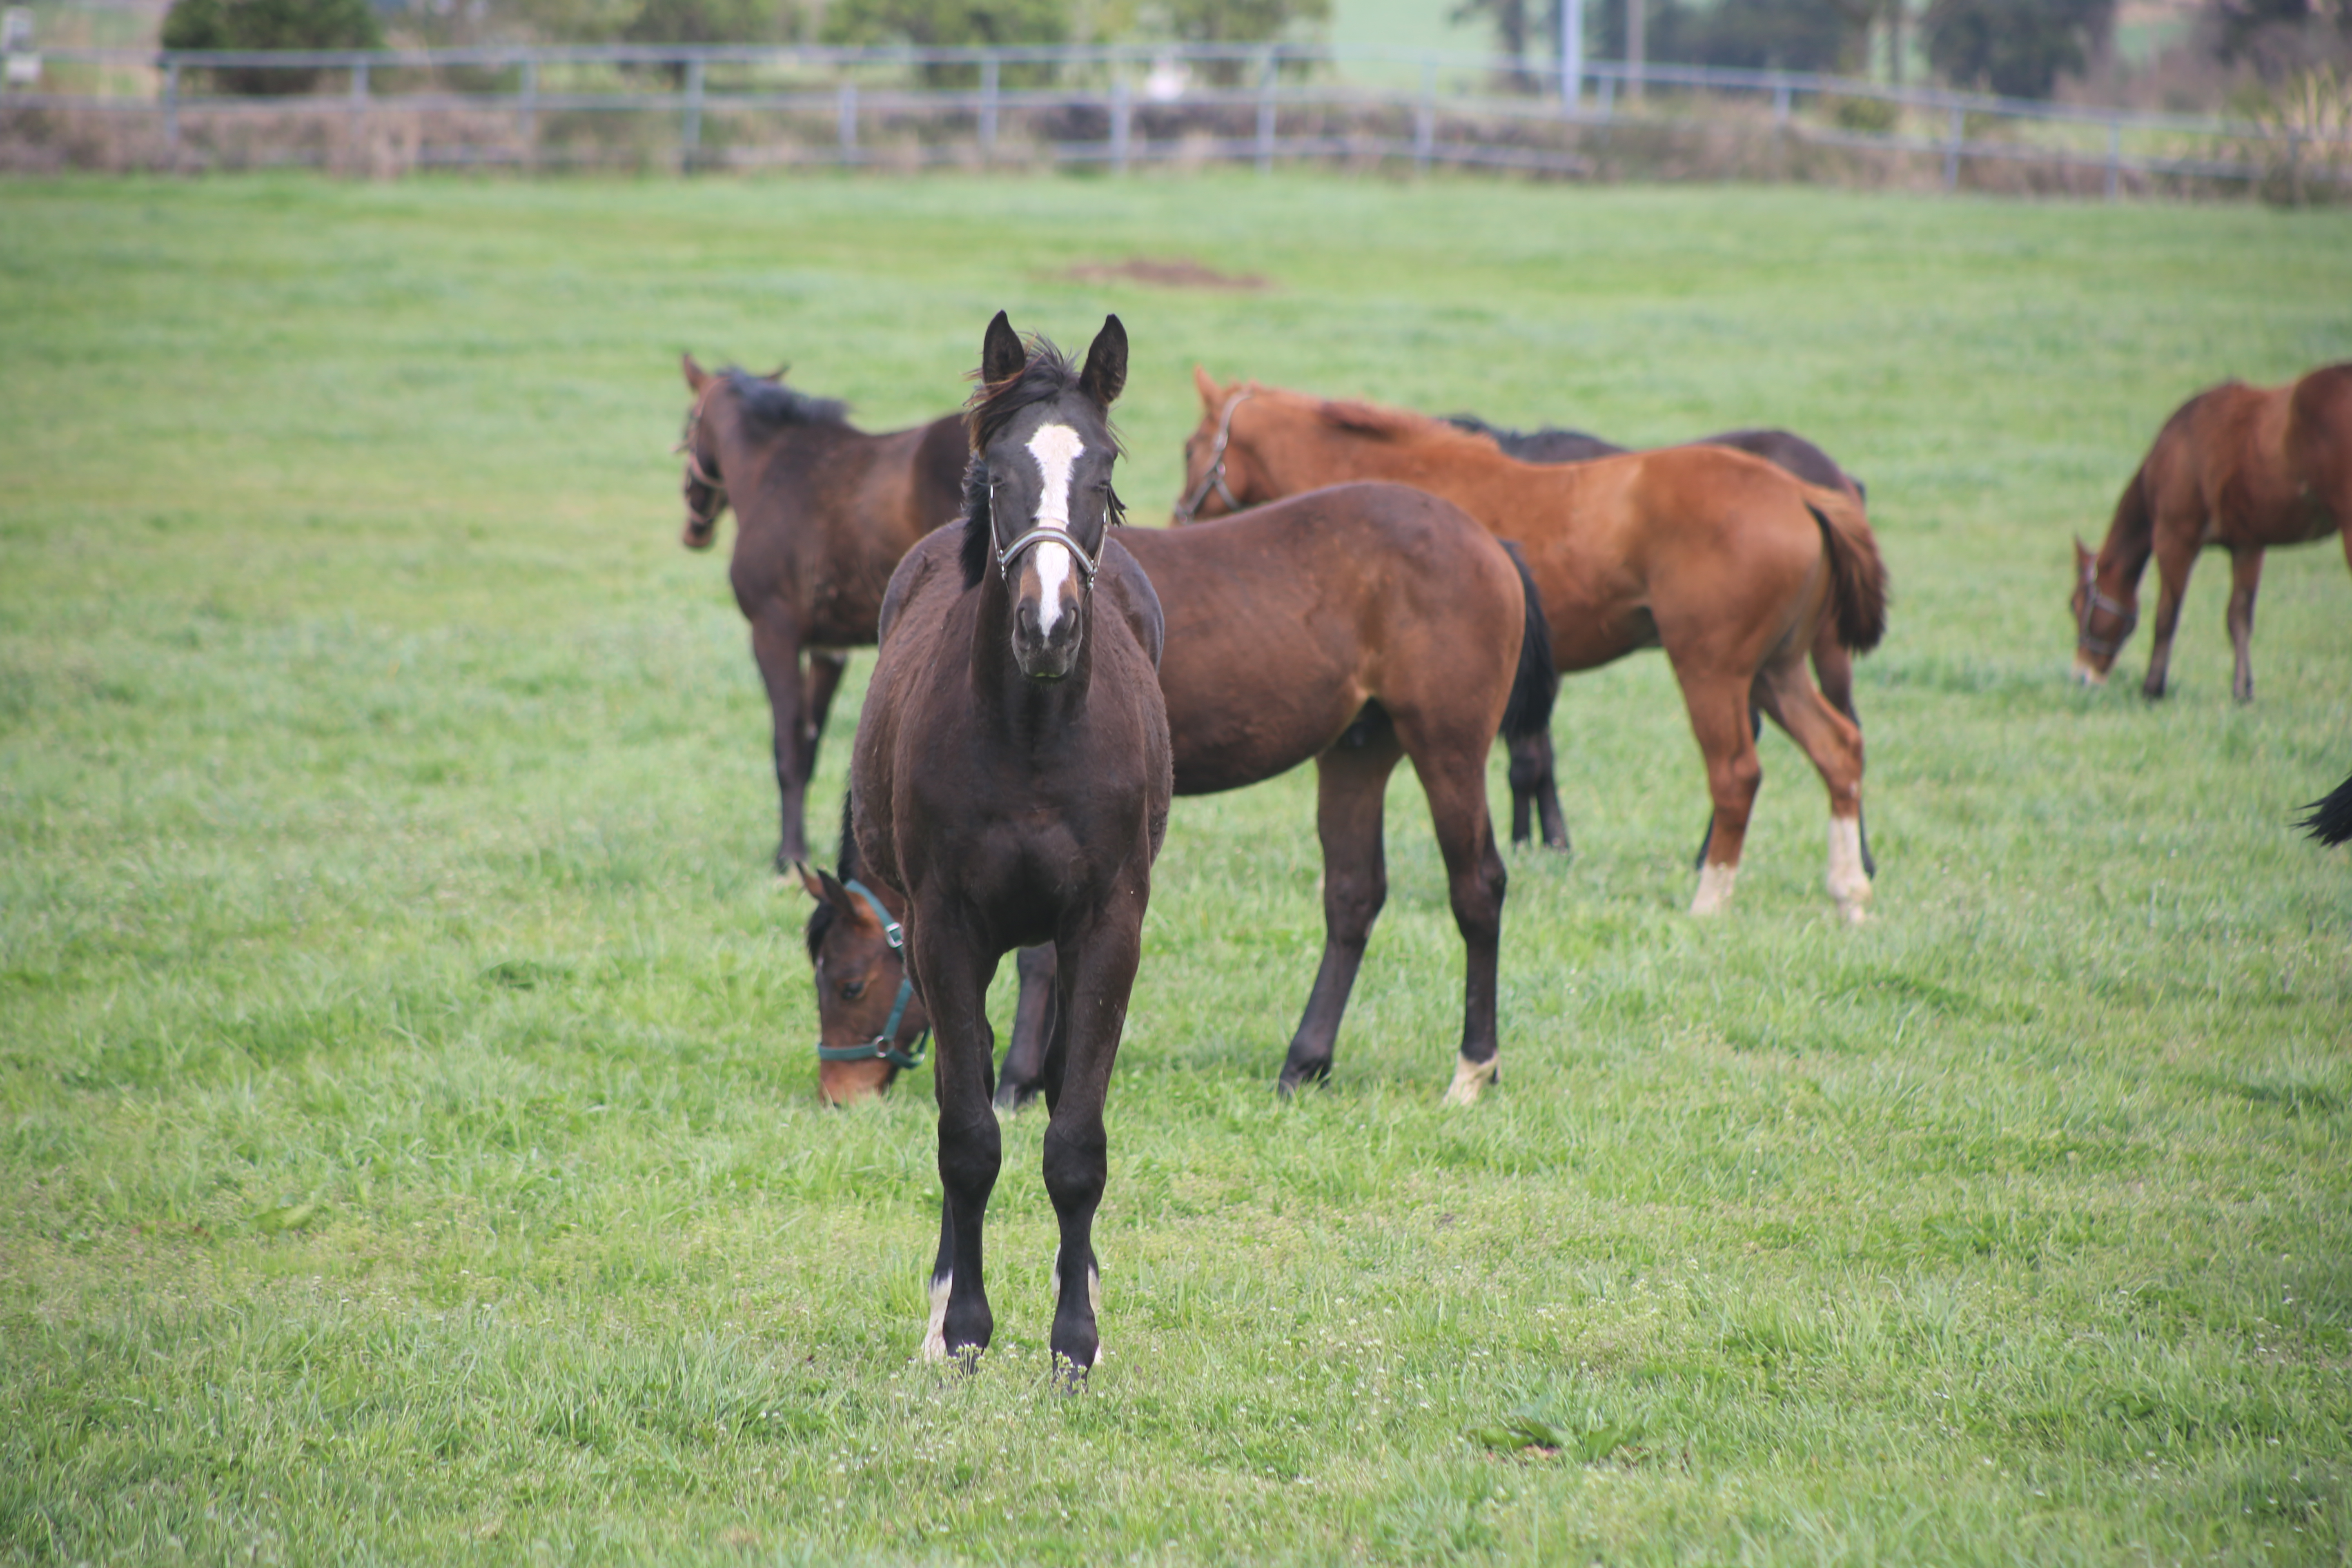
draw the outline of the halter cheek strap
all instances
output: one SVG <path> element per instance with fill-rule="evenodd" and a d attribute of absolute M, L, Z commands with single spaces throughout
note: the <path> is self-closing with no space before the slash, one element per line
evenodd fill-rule
<path fill-rule="evenodd" d="M 701 531 L 715 528 L 721 512 L 730 501 L 724 479 L 704 468 L 694 447 L 693 437 L 702 416 L 710 387 L 707 386 L 690 407 L 680 438 L 671 450 L 685 456 L 688 476 L 712 494 L 710 510 L 706 514 L 688 505 L 688 519 Z"/>
<path fill-rule="evenodd" d="M 891 1012 L 881 1032 L 870 1041 L 849 1047 L 817 1047 L 820 1061 L 850 1061 L 880 1059 L 901 1070 L 911 1070 L 923 1066 L 931 1031 L 928 1025 L 911 1046 L 901 1048 L 896 1039 L 915 990 L 910 972 L 904 966 L 904 935 L 902 924 L 892 917 L 873 892 L 855 879 L 843 885 L 864 900 L 880 922 L 889 949 L 901 959 L 902 975 Z"/>
<path fill-rule="evenodd" d="M 2108 596 L 2098 588 L 2096 581 L 2096 559 L 2084 563 L 2082 579 L 2084 600 L 2078 625 L 2079 647 L 2096 658 L 2113 658 L 2136 628 L 2137 610 Z M 2096 637 L 2090 630 L 2093 615 L 2103 610 L 2119 616 L 2120 624 L 2112 638 Z"/>
<path fill-rule="evenodd" d="M 1198 486 L 1175 510 L 1174 520 L 1179 524 L 1190 523 L 1213 489 L 1231 511 L 1243 510 L 1227 485 L 1225 458 L 1229 445 L 1232 423 L 1238 405 L 1255 395 L 1244 388 L 1227 400 L 1221 412 L 1218 428 L 1213 443 L 1210 464 Z"/>

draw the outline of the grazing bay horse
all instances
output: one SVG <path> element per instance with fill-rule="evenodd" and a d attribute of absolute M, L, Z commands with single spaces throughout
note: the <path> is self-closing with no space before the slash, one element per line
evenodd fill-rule
<path fill-rule="evenodd" d="M 678 448 L 685 454 L 683 544 L 697 551 L 712 545 L 719 515 L 731 504 L 739 525 L 729 574 L 771 702 L 781 825 L 777 870 L 806 858 L 803 805 L 824 721 L 845 664 L 845 648 L 873 644 L 883 594 L 894 568 L 917 540 L 961 514 L 966 434 L 961 414 L 887 435 L 867 435 L 846 423 L 845 406 L 735 369 L 706 374 L 688 354 L 681 363 L 693 399 Z"/>
<path fill-rule="evenodd" d="M 2200 392 L 2172 414 L 2119 499 L 2105 539 L 2095 554 L 2075 540 L 2075 584 L 2070 604 L 2077 632 L 2074 675 L 2086 684 L 2102 685 L 2137 623 L 2137 587 L 2152 555 L 2159 570 L 2159 592 L 2144 696 L 2163 697 L 2179 608 L 2196 555 L 2210 546 L 2231 552 L 2233 580 L 2226 616 L 2234 653 L 2232 694 L 2240 703 L 2252 700 L 2251 643 L 2254 603 L 2266 547 L 2310 542 L 2338 532 L 2352 564 L 2352 362 L 2323 367 L 2287 385 L 2258 389 L 2234 381 Z"/>
<path fill-rule="evenodd" d="M 1558 668 L 1589 669 L 1641 647 L 1662 645 L 1673 665 L 1706 763 L 1714 809 L 1692 912 L 1713 913 L 1728 906 L 1760 772 L 1750 714 L 1759 708 L 1790 733 L 1820 771 L 1831 801 L 1827 887 L 1848 921 L 1864 920 L 1872 890 L 1861 835 L 1863 744 L 1858 726 L 1824 700 L 1803 667 L 1824 619 L 1849 652 L 1874 647 L 1885 633 L 1886 574 L 1861 506 L 1848 494 L 1811 486 L 1751 455 L 1703 446 L 1664 448 L 1565 466 L 1526 465 L 1501 453 L 1491 440 L 1416 414 L 1353 402 L 1333 402 L 1248 382 L 1223 388 L 1196 369 L 1204 417 L 1186 445 L 1186 495 L 1243 507 L 1349 478 L 1404 481 L 1454 501 L 1498 537 L 1520 542 L 1543 601 Z"/>
<path fill-rule="evenodd" d="M 1146 571 L 1163 607 L 1166 633 L 1159 672 L 1171 726 L 1175 794 L 1206 795 L 1256 783 L 1315 760 L 1327 933 L 1321 963 L 1277 1081 L 1282 1093 L 1328 1076 L 1341 1019 L 1386 891 L 1382 806 L 1389 777 L 1408 758 L 1424 789 L 1465 952 L 1464 1022 L 1449 1101 L 1470 1103 L 1497 1073 L 1496 973 L 1506 879 L 1486 803 L 1485 758 L 1496 737 L 1548 733 L 1556 679 L 1541 604 L 1523 567 L 1457 507 L 1402 485 L 1355 484 L 1331 488 L 1188 530 L 1128 530 L 1120 540 Z M 837 877 L 803 872 L 817 905 L 807 929 L 821 1022 L 820 1091 L 830 1102 L 879 1089 L 920 1034 L 921 1001 L 903 1006 L 887 929 L 896 913 L 869 898 L 847 834 Z M 1046 1008 L 1031 1002 L 1049 967 L 1023 957 L 1023 996 L 996 1100 L 1015 1106 L 1040 1086 Z"/>
<path fill-rule="evenodd" d="M 982 1221 L 1002 1159 L 985 992 L 1004 952 L 1051 942 L 1058 959 L 1054 1018 L 1044 1058 L 1044 1179 L 1060 1224 L 1050 1351 L 1075 1381 L 1097 1361 L 1098 1271 L 1090 1232 L 1108 1172 L 1103 1108 L 1137 968 L 1153 863 L 1164 837 L 1172 782 L 1167 713 L 1155 670 L 1164 636 L 1160 605 L 1143 571 L 1109 533 L 1119 506 L 1110 482 L 1118 447 L 1108 415 L 1126 379 L 1128 340 L 1117 317 L 1108 317 L 1080 371 L 1042 339 L 1024 343 L 1000 311 L 984 333 L 979 386 L 971 400 L 965 524 L 919 542 L 893 574 L 879 618 L 880 649 L 852 752 L 852 813 L 860 863 L 906 900 L 906 953 L 937 1032 L 938 1166 L 945 1195 L 924 1355 L 971 1359 L 988 1347 L 993 1322 L 983 1284 Z"/>
<path fill-rule="evenodd" d="M 1718 447 L 1745 451 L 1774 464 L 1805 483 L 1850 493 L 1857 502 L 1866 501 L 1866 488 L 1819 447 L 1790 432 L 1770 428 L 1743 428 L 1700 437 L 1685 445 Z M 1548 426 L 1528 433 L 1495 426 L 1472 415 L 1457 414 L 1446 417 L 1455 427 L 1491 437 L 1504 453 L 1521 461 L 1540 464 L 1578 463 L 1624 454 L 1634 450 L 1581 431 Z M 1568 847 L 1565 825 L 1559 816 L 1548 733 L 1521 758 L 1514 757 L 1517 773 L 1537 779 L 1537 790 L 1524 794 L 1514 788 L 1514 842 L 1525 841 L 1525 816 L 1531 804 L 1541 812 L 1548 844 L 1563 850 Z M 1833 618 L 1824 618 L 1810 652 L 1816 679 L 1825 698 L 1859 728 L 1859 716 L 1853 699 L 1853 658 L 1839 641 Z M 1861 835 L 1864 871 L 1874 874 L 1865 828 Z M 1760 731 L 1761 713 L 1751 715 L 1751 729 Z"/>

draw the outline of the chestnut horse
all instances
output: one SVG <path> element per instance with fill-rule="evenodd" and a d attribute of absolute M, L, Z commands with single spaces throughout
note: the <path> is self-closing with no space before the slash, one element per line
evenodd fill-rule
<path fill-rule="evenodd" d="M 965 524 L 917 543 L 892 575 L 878 624 L 880 645 L 851 761 L 853 816 L 861 862 L 907 899 L 907 957 L 937 1029 L 938 1166 L 945 1194 L 924 1354 L 932 1359 L 977 1357 L 993 1333 L 983 1279 L 982 1226 L 1002 1157 L 985 992 L 1004 952 L 1050 942 L 1059 958 L 1055 1017 L 1044 1060 L 1044 1179 L 1060 1224 L 1050 1350 L 1067 1377 L 1080 1380 L 1098 1357 L 1098 1272 L 1090 1233 L 1108 1173 L 1103 1108 L 1136 972 L 1153 863 L 1164 837 L 1172 782 L 1166 710 L 1156 675 L 1163 621 L 1149 579 L 1109 533 L 1118 505 L 1110 482 L 1118 449 L 1108 412 L 1126 380 L 1127 338 L 1117 317 L 1107 317 L 1080 372 L 1042 339 L 1024 344 L 1000 311 L 986 330 L 971 423 Z"/>
<path fill-rule="evenodd" d="M 2234 381 L 2200 392 L 2172 414 L 2119 499 L 2105 539 L 2095 554 L 2074 541 L 2076 583 L 2070 603 L 2077 632 L 2075 676 L 2086 684 L 2103 684 L 2137 623 L 2137 587 L 2151 556 L 2158 562 L 2160 586 L 2144 696 L 2163 697 L 2179 608 L 2196 555 L 2209 546 L 2231 552 L 2233 582 L 2226 616 L 2234 653 L 2233 697 L 2251 702 L 2253 691 L 2250 653 L 2254 602 L 2266 547 L 2310 542 L 2340 531 L 2348 563 L 2352 563 L 2352 362 L 2323 367 L 2285 386 L 2257 388 Z"/>
<path fill-rule="evenodd" d="M 1685 445 L 1720 447 L 1748 452 L 1774 464 L 1805 483 L 1849 492 L 1858 501 L 1866 501 L 1866 488 L 1819 447 L 1791 432 L 1771 428 L 1743 428 L 1700 437 Z M 1525 462 L 1545 464 L 1575 463 L 1626 454 L 1633 449 L 1584 432 L 1553 426 L 1525 432 L 1495 426 L 1471 414 L 1448 415 L 1446 422 L 1460 429 L 1489 437 L 1505 454 Z M 1559 815 L 1548 734 L 1515 762 L 1515 777 L 1535 780 L 1532 789 L 1514 788 L 1514 843 L 1526 841 L 1526 817 L 1531 806 L 1540 813 L 1548 844 L 1567 849 L 1568 833 Z M 1816 679 L 1826 698 L 1859 727 L 1860 720 L 1853 700 L 1852 655 L 1839 643 L 1833 619 L 1824 618 L 1810 653 Z M 1864 871 L 1874 874 L 1865 826 L 1860 833 Z M 1751 714 L 1751 729 L 1760 732 L 1761 714 Z"/>
<path fill-rule="evenodd" d="M 1503 455 L 1491 441 L 1424 416 L 1354 402 L 1335 403 L 1246 381 L 1223 388 L 1196 369 L 1204 417 L 1186 445 L 1186 494 L 1241 507 L 1355 477 L 1399 479 L 1453 500 L 1497 536 L 1522 543 L 1549 624 L 1556 663 L 1563 671 L 1593 668 L 1641 647 L 1662 645 L 1674 667 L 1706 765 L 1713 811 L 1693 913 L 1712 913 L 1728 905 L 1760 772 L 1750 714 L 1759 708 L 1790 734 L 1820 771 L 1831 800 L 1827 886 L 1847 920 L 1865 919 L 1871 889 L 1861 833 L 1863 745 L 1859 728 L 1822 697 L 1803 662 L 1825 617 L 1850 652 L 1874 647 L 1885 632 L 1886 574 L 1861 506 L 1848 494 L 1804 485 L 1757 457 L 1719 448 L 1685 446 L 1551 468 L 1523 463 Z"/>
<path fill-rule="evenodd" d="M 1171 725 L 1176 795 L 1212 794 L 1276 777 L 1312 757 L 1317 766 L 1326 938 L 1320 966 L 1277 1081 L 1281 1092 L 1328 1076 L 1342 1016 L 1386 892 L 1382 808 L 1390 774 L 1408 757 L 1424 790 L 1466 956 L 1463 1027 L 1449 1102 L 1470 1103 L 1497 1073 L 1496 975 L 1506 878 L 1487 809 L 1485 757 L 1496 737 L 1547 733 L 1556 681 L 1541 605 L 1522 566 L 1456 507 L 1406 486 L 1357 483 L 1322 490 L 1190 530 L 1127 530 L 1120 540 L 1148 574 L 1163 608 L 1167 638 L 1159 670 Z M 803 871 L 817 906 L 807 927 L 820 1013 L 820 1093 L 831 1102 L 877 1091 L 913 1061 L 927 1015 L 905 989 L 887 929 L 900 910 L 888 889 L 866 882 L 846 832 L 837 877 Z M 1050 963 L 1023 954 L 1023 997 L 996 1100 L 1014 1107 L 1040 1083 Z"/>
<path fill-rule="evenodd" d="M 781 826 L 776 867 L 781 871 L 806 857 L 803 805 L 823 726 L 845 664 L 843 649 L 873 644 L 882 596 L 893 568 L 919 538 L 961 514 L 966 427 L 960 414 L 909 430 L 870 436 L 847 424 L 842 403 L 808 396 L 780 383 L 735 369 L 706 374 L 688 354 L 681 363 L 693 399 L 679 446 L 685 456 L 683 544 L 697 551 L 712 545 L 719 514 L 731 504 L 739 521 L 730 574 L 738 605 L 751 627 L 752 649 L 771 702 Z"/>

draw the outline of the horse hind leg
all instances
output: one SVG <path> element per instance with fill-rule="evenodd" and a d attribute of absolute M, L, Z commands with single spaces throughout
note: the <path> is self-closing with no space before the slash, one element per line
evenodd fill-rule
<path fill-rule="evenodd" d="M 1057 969 L 1055 951 L 1049 943 L 1022 950 L 1016 961 L 1021 986 L 1002 1074 L 994 1094 L 994 1107 L 1000 1114 L 1011 1114 L 1024 1108 L 1040 1093 L 1045 1082 L 1045 1054 L 1057 1015 L 1055 990 Z"/>
<path fill-rule="evenodd" d="M 1301 1085 L 1328 1078 L 1335 1053 L 1337 1034 L 1374 923 L 1384 903 L 1386 889 L 1383 836 L 1383 806 L 1387 780 L 1403 753 L 1392 724 L 1383 712 L 1378 723 L 1363 731 L 1361 744 L 1349 745 L 1347 737 L 1318 757 L 1318 831 L 1324 861 L 1323 892 L 1327 938 L 1318 973 L 1277 1082 L 1277 1091 L 1286 1097 Z"/>
<path fill-rule="evenodd" d="M 1706 678 L 1684 680 L 1686 708 L 1706 763 L 1713 811 L 1699 868 L 1699 884 L 1689 909 L 1694 915 L 1711 915 L 1729 908 L 1754 798 L 1762 780 L 1748 683 L 1734 678 Z"/>
<path fill-rule="evenodd" d="M 1853 722 L 1859 733 L 1861 725 L 1853 697 L 1853 671 L 1852 653 L 1837 641 L 1835 617 L 1824 616 L 1811 651 L 1811 663 L 1821 693 L 1832 708 Z M 1865 875 L 1875 878 L 1875 865 L 1866 829 L 1866 811 L 1858 811 L 1855 821 L 1861 861 Z"/>
<path fill-rule="evenodd" d="M 1708 862 L 1708 853 L 1713 844 L 1715 819 L 1711 807 L 1708 821 L 1703 832 L 1702 842 L 1694 859 L 1694 869 L 1704 873 Z M 1749 715 L 1750 743 L 1760 738 L 1763 723 L 1763 716 L 1760 710 L 1751 705 Z"/>
<path fill-rule="evenodd" d="M 1507 742 L 1508 779 L 1512 794 L 1512 842 L 1515 847 L 1529 843 L 1531 816 L 1547 847 L 1564 853 L 1571 848 L 1557 792 L 1555 755 L 1549 733 L 1543 733 Z"/>
<path fill-rule="evenodd" d="M 1864 757 L 1860 730 L 1844 714 L 1838 712 L 1807 678 L 1802 667 L 1792 662 L 1766 671 L 1758 683 L 1758 695 L 1765 710 L 1803 749 L 1821 774 L 1830 797 L 1829 851 L 1825 884 L 1844 919 L 1853 924 L 1866 921 L 1872 895 L 1871 872 L 1866 863 L 1861 824 L 1861 790 Z"/>
<path fill-rule="evenodd" d="M 1444 1097 L 1448 1104 L 1471 1105 L 1499 1075 L 1496 994 L 1500 928 L 1507 879 L 1487 811 L 1483 752 L 1440 740 L 1424 746 L 1416 733 L 1407 742 L 1431 811 L 1433 825 L 1447 871 L 1451 907 L 1465 949 L 1464 1023 L 1454 1077 Z"/>

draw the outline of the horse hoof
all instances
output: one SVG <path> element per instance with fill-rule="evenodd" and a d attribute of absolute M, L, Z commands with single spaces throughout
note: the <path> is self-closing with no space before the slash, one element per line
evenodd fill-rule
<path fill-rule="evenodd" d="M 1444 1098 L 1444 1104 L 1468 1106 L 1475 1103 L 1488 1086 L 1499 1080 L 1499 1055 L 1483 1062 L 1475 1063 L 1458 1058 L 1456 1074 Z"/>
<path fill-rule="evenodd" d="M 1689 909 L 1691 914 L 1700 916 L 1719 914 L 1729 907 L 1738 871 L 1738 866 L 1709 863 L 1701 868 L 1699 885 Z"/>

